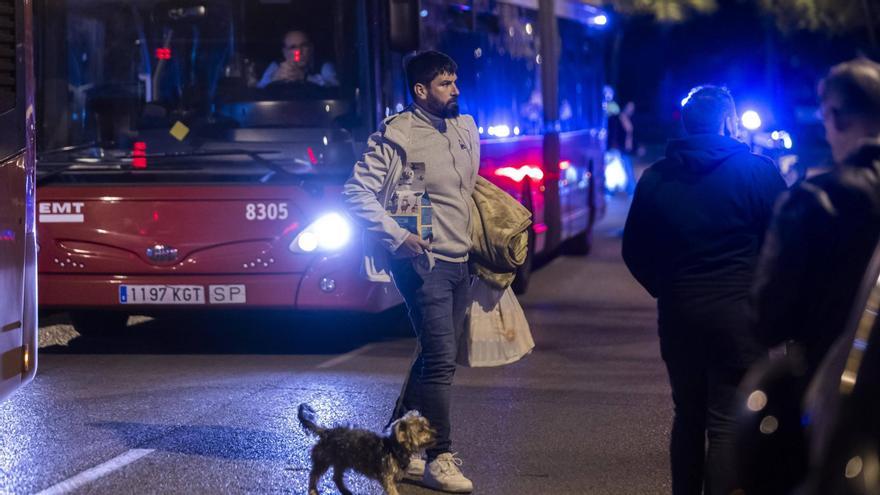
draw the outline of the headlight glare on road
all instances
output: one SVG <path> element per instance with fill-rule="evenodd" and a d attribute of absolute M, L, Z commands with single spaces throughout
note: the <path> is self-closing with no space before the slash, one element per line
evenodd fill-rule
<path fill-rule="evenodd" d="M 309 253 L 318 250 L 330 251 L 339 249 L 348 244 L 351 236 L 351 228 L 348 221 L 340 214 L 335 212 L 323 215 L 298 234 L 290 246 L 291 250 L 295 252 Z"/>

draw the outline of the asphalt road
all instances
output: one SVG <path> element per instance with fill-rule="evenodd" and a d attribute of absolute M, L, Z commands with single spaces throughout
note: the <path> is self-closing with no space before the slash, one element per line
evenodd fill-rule
<path fill-rule="evenodd" d="M 170 493 L 306 493 L 311 439 L 303 433 L 295 418 L 297 404 L 310 402 L 324 424 L 347 423 L 376 430 L 383 428 L 409 364 L 414 342 L 390 315 L 372 320 L 356 316 L 313 315 L 302 318 L 264 314 L 184 315 L 171 319 L 131 319 L 126 334 L 107 340 L 80 338 L 60 315 L 43 319 L 39 373 L 34 382 L 0 405 L 0 493 L 80 493 L 113 494 Z M 536 351 L 521 361 L 507 367 L 458 370 L 453 401 L 453 443 L 479 494 L 650 494 L 670 492 L 666 446 L 671 418 L 671 401 L 656 337 L 654 303 L 633 281 L 620 260 L 618 235 L 626 205 L 617 199 L 597 231 L 594 252 L 586 258 L 559 257 L 536 271 L 529 294 L 521 298 L 536 341 Z M 378 483 L 350 474 L 346 481 L 355 493 L 381 493 Z M 410 484 L 402 484 L 402 494 L 438 493 Z M 329 476 L 324 476 L 322 493 L 337 493 Z"/>

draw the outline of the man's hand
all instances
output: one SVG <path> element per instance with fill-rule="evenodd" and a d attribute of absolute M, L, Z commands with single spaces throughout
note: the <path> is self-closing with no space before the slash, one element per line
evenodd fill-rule
<path fill-rule="evenodd" d="M 426 251 L 430 251 L 430 242 L 422 239 L 410 232 L 407 237 L 397 250 L 399 254 L 410 257 L 414 257 L 422 254 Z"/>

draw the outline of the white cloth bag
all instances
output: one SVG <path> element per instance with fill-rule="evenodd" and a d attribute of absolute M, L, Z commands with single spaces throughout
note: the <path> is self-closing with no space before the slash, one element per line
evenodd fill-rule
<path fill-rule="evenodd" d="M 531 352 L 534 347 L 534 342 L 524 313 L 511 288 L 503 290 L 494 289 L 477 277 L 470 287 L 471 304 L 468 314 L 464 335 L 460 340 L 457 360 L 460 365 L 471 367 L 486 367 L 499 366 L 515 362 Z"/>

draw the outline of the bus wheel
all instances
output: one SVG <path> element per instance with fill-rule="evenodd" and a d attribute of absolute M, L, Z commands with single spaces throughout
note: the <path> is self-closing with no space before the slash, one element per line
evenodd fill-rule
<path fill-rule="evenodd" d="M 568 255 L 583 256 L 587 255 L 591 252 L 592 246 L 592 232 L 589 230 L 585 230 L 574 237 L 566 241 L 563 245 L 563 253 Z"/>
<path fill-rule="evenodd" d="M 71 322 L 77 332 L 86 337 L 97 336 L 109 336 L 120 333 L 126 328 L 129 314 L 111 311 L 100 311 L 92 310 L 90 311 L 71 311 L 69 314 Z"/>
<path fill-rule="evenodd" d="M 515 294 L 520 295 L 526 293 L 529 285 L 534 257 L 534 232 L 529 228 L 527 256 L 523 264 L 517 269 L 516 274 L 511 286 Z"/>

